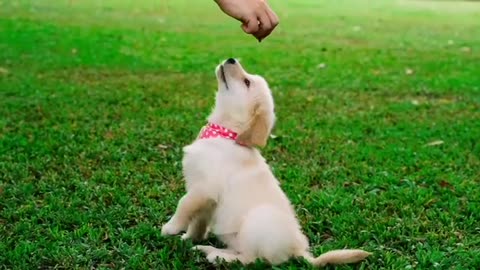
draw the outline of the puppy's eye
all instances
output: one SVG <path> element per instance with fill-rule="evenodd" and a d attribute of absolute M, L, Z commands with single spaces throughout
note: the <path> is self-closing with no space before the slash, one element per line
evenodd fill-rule
<path fill-rule="evenodd" d="M 244 79 L 244 82 L 247 87 L 251 86 L 250 85 L 250 80 L 246 79 Z"/>

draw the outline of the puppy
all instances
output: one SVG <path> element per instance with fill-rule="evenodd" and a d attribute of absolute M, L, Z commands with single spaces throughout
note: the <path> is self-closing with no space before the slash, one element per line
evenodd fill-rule
<path fill-rule="evenodd" d="M 308 240 L 301 230 L 293 208 L 260 152 L 255 147 L 264 147 L 275 122 L 274 103 L 268 84 L 261 76 L 248 74 L 237 60 L 230 58 L 216 68 L 216 75 L 218 82 L 215 107 L 208 119 L 208 124 L 204 127 L 195 141 L 184 148 L 183 171 L 186 182 L 187 193 L 182 197 L 173 216 L 162 228 L 162 235 L 174 235 L 186 230 L 181 239 L 203 240 L 210 230 L 223 242 L 227 245 L 227 249 L 219 249 L 212 246 L 196 246 L 195 249 L 204 252 L 210 262 L 214 263 L 219 259 L 229 262 L 238 260 L 244 264 L 252 263 L 258 258 L 263 259 L 274 265 L 282 263 L 293 257 L 303 257 L 315 266 L 359 262 L 371 254 L 361 250 L 342 250 L 330 251 L 314 259 L 310 252 Z"/>

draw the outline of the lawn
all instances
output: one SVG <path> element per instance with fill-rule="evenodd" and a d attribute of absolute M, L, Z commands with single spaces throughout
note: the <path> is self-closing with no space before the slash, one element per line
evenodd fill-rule
<path fill-rule="evenodd" d="M 262 152 L 294 205 L 315 255 L 336 248 L 362 248 L 375 254 L 357 266 L 342 266 L 337 269 L 480 269 L 480 3 L 458 1 L 270 0 L 282 21 L 276 31 L 262 43 L 242 33 L 238 23 L 220 12 L 213 1 L 171 0 L 102 1 L 86 0 L 14 1 L 0 0 L 0 269 L 205 269 L 211 267 L 202 254 L 190 250 L 193 244 L 178 237 L 162 238 L 159 230 L 172 214 L 184 190 L 181 172 L 182 147 L 194 140 L 212 106 L 216 83 L 213 69 L 220 60 L 238 56 L 248 71 L 265 76 L 272 87 L 278 120 L 273 137 Z M 299 259 L 281 265 L 274 269 L 311 269 L 307 263 Z M 222 269 L 243 269 L 240 264 L 218 266 Z M 257 262 L 248 269 L 269 268 L 265 263 Z"/>

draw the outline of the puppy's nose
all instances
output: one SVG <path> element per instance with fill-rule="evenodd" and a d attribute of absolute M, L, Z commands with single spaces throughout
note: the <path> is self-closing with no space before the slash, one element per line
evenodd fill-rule
<path fill-rule="evenodd" d="M 228 58 L 226 62 L 230 64 L 235 64 L 236 62 L 237 61 L 233 58 L 229 58 L 229 60 Z"/>

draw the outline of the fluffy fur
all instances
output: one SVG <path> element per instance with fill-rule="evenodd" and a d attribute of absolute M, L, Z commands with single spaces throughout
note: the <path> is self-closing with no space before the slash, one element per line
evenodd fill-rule
<path fill-rule="evenodd" d="M 274 265 L 282 263 L 293 257 L 303 257 L 315 266 L 322 266 L 328 264 L 354 263 L 364 259 L 371 254 L 361 250 L 337 250 L 328 252 L 316 258 L 310 254 L 308 240 L 302 232 L 294 211 L 290 203 L 263 157 L 254 146 L 265 146 L 275 121 L 274 104 L 268 84 L 261 76 L 248 74 L 236 60 L 230 59 L 217 67 L 216 72 L 218 83 L 215 108 L 208 118 L 209 122 L 221 125 L 238 133 L 237 142 L 226 138 L 204 139 L 197 140 L 184 148 L 183 167 L 187 193 L 180 200 L 174 215 L 162 228 L 162 235 L 174 235 L 186 230 L 182 239 L 203 240 L 210 231 L 228 246 L 225 250 L 209 246 L 196 246 L 195 249 L 202 251 L 212 263 L 219 259 L 229 262 L 237 260 L 245 264 L 253 262 L 258 258 L 263 259 Z"/>

